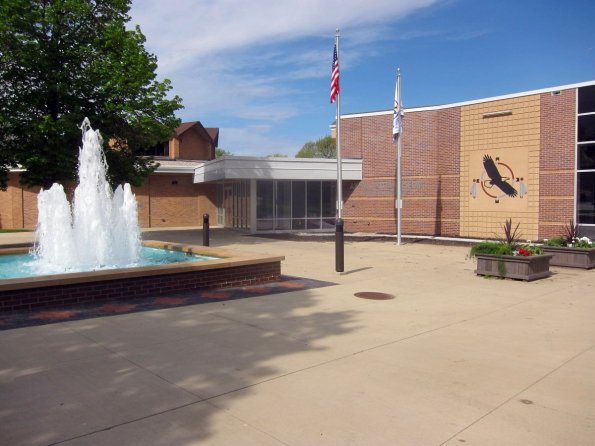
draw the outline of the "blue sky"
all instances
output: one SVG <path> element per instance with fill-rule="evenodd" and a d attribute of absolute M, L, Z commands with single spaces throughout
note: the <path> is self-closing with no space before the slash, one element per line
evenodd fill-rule
<path fill-rule="evenodd" d="M 330 75 L 335 29 L 340 27 L 341 113 L 350 113 L 392 109 L 396 70 L 400 66 L 402 75 L 402 100 L 405 108 L 464 101 L 586 81 L 595 79 L 595 40 L 592 29 L 595 18 L 595 0 L 503 0 L 499 1 L 467 0 L 191 0 L 135 0 L 131 12 L 131 24 L 138 24 L 147 38 L 146 46 L 159 60 L 159 77 L 171 79 L 176 94 L 183 98 L 185 109 L 178 113 L 183 121 L 200 120 L 205 127 L 220 127 L 219 146 L 237 155 L 264 156 L 279 152 L 293 157 L 305 142 L 329 135 L 329 124 L 335 119 L 335 106 L 329 103 Z"/>

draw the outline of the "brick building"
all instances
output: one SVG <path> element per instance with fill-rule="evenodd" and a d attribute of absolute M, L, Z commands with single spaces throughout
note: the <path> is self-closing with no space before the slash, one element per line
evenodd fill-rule
<path fill-rule="evenodd" d="M 508 218 L 519 223 L 524 238 L 535 240 L 562 234 L 565 225 L 571 220 L 578 222 L 584 233 L 594 234 L 595 227 L 595 81 L 578 84 L 442 106 L 405 109 L 402 139 L 402 230 L 404 234 L 415 234 L 488 238 L 501 236 L 501 224 Z M 345 189 L 345 228 L 350 231 L 381 232 L 395 233 L 396 148 L 392 140 L 392 111 L 344 115 L 341 120 L 341 144 L 343 156 L 361 158 L 363 162 L 363 180 Z"/>
<path fill-rule="evenodd" d="M 215 158 L 215 149 L 218 143 L 219 128 L 204 128 L 200 122 L 188 122 L 182 124 L 177 128 L 169 141 L 147 150 L 160 164 L 157 170 L 147 179 L 141 187 L 133 188 L 139 204 L 139 222 L 142 227 L 159 227 L 196 226 L 201 224 L 203 213 L 215 214 L 216 187 L 211 184 L 197 184 L 192 181 L 196 167 L 207 161 Z M 22 187 L 19 182 L 19 169 L 10 172 L 7 191 L 0 191 L 0 228 L 35 228 L 37 223 L 37 195 L 40 187 L 30 188 Z M 72 190 L 74 185 L 66 188 Z"/>
<path fill-rule="evenodd" d="M 519 224 L 524 239 L 539 240 L 561 234 L 570 220 L 578 221 L 584 234 L 595 235 L 595 81 L 447 105 L 405 109 L 402 137 L 402 233 L 408 234 L 482 238 L 500 237 L 502 223 L 509 218 Z M 209 213 L 218 225 L 252 231 L 324 231 L 333 229 L 336 198 L 336 162 L 331 160 L 243 157 L 213 158 L 218 136 L 218 129 L 206 129 L 196 122 L 182 124 L 168 143 L 153 149 L 162 166 L 136 191 L 141 227 L 200 225 L 202 213 Z M 396 233 L 396 147 L 392 140 L 392 110 L 341 115 L 341 144 L 343 159 L 343 188 L 345 231 L 350 232 Z M 35 227 L 35 190 L 21 189 L 15 170 L 8 191 L 0 193 L 0 228 Z"/>

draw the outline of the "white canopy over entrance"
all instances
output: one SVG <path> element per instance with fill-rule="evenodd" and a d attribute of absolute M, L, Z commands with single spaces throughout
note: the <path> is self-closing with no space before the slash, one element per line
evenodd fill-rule
<path fill-rule="evenodd" d="M 328 159 L 260 158 L 248 157 L 224 157 L 205 163 L 195 169 L 194 183 L 216 182 L 218 186 L 217 201 L 217 224 L 228 227 L 248 229 L 252 232 L 267 231 L 320 231 L 333 230 L 336 210 L 336 195 L 337 167 L 336 160 Z M 342 178 L 343 182 L 358 181 L 362 180 L 362 159 L 344 159 L 342 163 Z"/>

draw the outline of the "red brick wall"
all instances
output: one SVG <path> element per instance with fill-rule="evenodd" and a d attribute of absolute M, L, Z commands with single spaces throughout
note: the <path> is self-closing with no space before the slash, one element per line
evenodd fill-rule
<path fill-rule="evenodd" d="M 540 134 L 540 156 L 539 163 L 540 167 L 539 194 L 539 239 L 563 235 L 564 227 L 573 218 L 574 208 L 574 185 L 576 118 L 576 89 L 561 90 L 558 96 L 543 92 L 540 97 Z"/>
<path fill-rule="evenodd" d="M 449 109 L 407 113 L 404 119 L 402 147 L 402 189 L 403 203 L 402 232 L 410 234 L 459 235 L 459 170 L 460 112 L 458 107 Z M 346 232 L 368 232 L 395 233 L 397 216 L 395 207 L 397 166 L 396 147 L 392 140 L 392 114 L 341 119 L 341 145 L 343 157 L 363 158 L 363 180 L 344 188 L 344 215 Z"/>
<path fill-rule="evenodd" d="M 192 129 L 183 134 L 179 139 L 179 159 L 196 160 L 209 160 L 212 158 L 211 153 L 211 142 L 206 140 L 206 136 L 202 136 Z"/>
<path fill-rule="evenodd" d="M 18 185 L 18 175 L 14 173 L 9 174 L 8 188 L 4 191 L 0 191 L 0 229 L 3 229 L 21 227 L 14 225 L 21 222 L 15 222 L 15 217 L 13 209 L 13 200 L 20 198 L 21 192 L 21 188 L 16 188 L 16 192 L 18 193 L 18 197 L 15 197 L 15 176 L 17 179 L 16 181 Z"/>
<path fill-rule="evenodd" d="M 245 286 L 277 280 L 281 273 L 280 261 L 244 266 L 197 271 L 177 274 L 150 276 L 73 284 L 38 288 L 4 291 L 0 291 L 0 312 L 43 307 L 52 307 L 150 295 L 196 289 L 204 289 Z"/>
<path fill-rule="evenodd" d="M 150 176 L 143 183 L 140 187 L 133 187 L 132 190 L 136 197 L 138 205 L 138 219 L 140 227 L 145 228 L 150 227 L 150 203 L 149 192 Z"/>
<path fill-rule="evenodd" d="M 10 172 L 9 177 L 8 186 L 6 191 L 0 191 L 0 229 L 19 229 L 21 228 L 34 229 L 37 223 L 37 195 L 40 189 L 39 187 L 31 188 L 23 188 L 19 181 L 20 175 L 15 172 Z"/>
<path fill-rule="evenodd" d="M 202 214 L 209 213 L 213 218 L 216 214 L 216 184 L 193 184 L 193 174 L 153 174 L 145 182 L 142 187 L 134 189 L 139 205 L 139 221 L 142 227 L 175 227 L 198 226 L 202 225 Z"/>
<path fill-rule="evenodd" d="M 216 197 L 216 189 L 214 185 L 208 184 L 193 184 L 193 174 L 155 174 L 148 179 L 149 198 L 148 202 L 149 222 L 149 227 L 170 227 L 199 226 L 202 222 L 202 216 L 205 212 L 215 216 L 216 211 L 215 203 Z"/>
<path fill-rule="evenodd" d="M 200 226 L 202 222 L 202 214 L 209 213 L 213 218 L 216 214 L 216 185 L 210 184 L 193 184 L 193 174 L 153 174 L 146 180 L 142 186 L 133 188 L 139 204 L 139 223 L 141 227 L 149 227 Z M 19 182 L 19 173 L 11 173 L 9 179 L 9 185 L 6 191 L 0 191 L 0 228 L 5 229 L 27 228 L 34 229 L 37 223 L 37 194 L 41 188 L 22 188 Z M 66 188 L 67 193 L 72 191 Z"/>
<path fill-rule="evenodd" d="M 392 115 L 383 115 L 359 118 L 341 119 L 341 149 L 343 158 L 363 158 L 363 181 L 344 184 L 344 209 L 345 231 L 350 232 L 367 232 L 394 233 L 396 229 L 395 199 L 396 149 L 392 141 Z"/>

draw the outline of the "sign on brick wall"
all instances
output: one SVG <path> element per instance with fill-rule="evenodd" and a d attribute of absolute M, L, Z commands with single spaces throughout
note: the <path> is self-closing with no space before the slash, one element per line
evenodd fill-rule
<path fill-rule="evenodd" d="M 493 150 L 479 150 L 471 152 L 469 156 L 470 179 L 469 190 L 470 210 L 477 211 L 523 211 L 527 209 L 527 195 L 531 192 L 528 187 L 527 177 L 528 167 L 528 155 L 527 151 L 511 150 Z"/>

